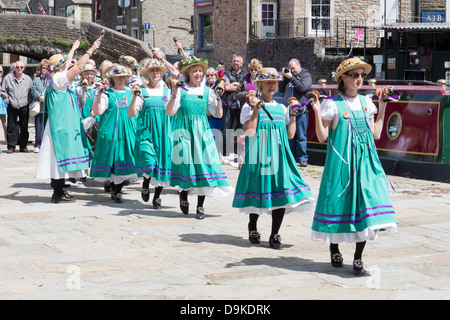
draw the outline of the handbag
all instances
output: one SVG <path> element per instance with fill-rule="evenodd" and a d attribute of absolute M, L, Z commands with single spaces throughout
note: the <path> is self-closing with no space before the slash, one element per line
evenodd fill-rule
<path fill-rule="evenodd" d="M 30 105 L 29 112 L 29 116 L 34 116 L 38 115 L 41 111 L 41 104 L 39 100 L 34 102 Z"/>

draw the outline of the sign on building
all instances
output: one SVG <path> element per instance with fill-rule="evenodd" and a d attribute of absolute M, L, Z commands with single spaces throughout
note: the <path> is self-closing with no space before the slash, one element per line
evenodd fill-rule
<path fill-rule="evenodd" d="M 445 23 L 445 11 L 423 11 L 422 16 L 422 22 L 425 23 Z"/>

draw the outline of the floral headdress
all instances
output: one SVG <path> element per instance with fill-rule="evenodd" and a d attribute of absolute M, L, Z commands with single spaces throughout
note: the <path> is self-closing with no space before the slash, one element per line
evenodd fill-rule
<path fill-rule="evenodd" d="M 264 81 L 271 80 L 278 81 L 282 81 L 283 77 L 282 73 L 277 71 L 275 68 L 261 68 L 260 71 L 255 74 L 251 77 L 253 81 Z"/>
<path fill-rule="evenodd" d="M 141 75 L 147 78 L 148 72 L 152 69 L 156 68 L 160 70 L 161 70 L 161 75 L 165 75 L 167 72 L 167 70 L 164 63 L 161 62 L 156 59 L 149 59 L 141 64 Z"/>
<path fill-rule="evenodd" d="M 131 77 L 132 75 L 132 74 L 131 70 L 127 67 L 118 64 L 114 64 L 106 73 L 106 76 L 108 79 L 113 77 L 122 76 L 126 76 Z"/>
<path fill-rule="evenodd" d="M 350 58 L 343 61 L 337 68 L 335 72 L 332 72 L 332 75 L 335 80 L 339 80 L 342 74 L 343 74 L 351 70 L 359 68 L 363 68 L 365 73 L 368 74 L 372 71 L 372 66 L 362 61 L 359 58 L 355 57 L 354 58 Z"/>
<path fill-rule="evenodd" d="M 182 61 L 179 62 L 178 67 L 183 76 L 186 77 L 186 71 L 191 67 L 197 65 L 201 65 L 203 69 L 204 74 L 208 68 L 208 62 L 206 59 L 202 58 L 198 58 L 194 56 L 191 56 L 186 59 Z"/>
<path fill-rule="evenodd" d="M 125 56 L 123 55 L 118 58 L 119 62 L 121 62 L 125 63 L 134 68 L 137 70 L 139 70 L 140 67 L 136 59 L 130 56 Z"/>
<path fill-rule="evenodd" d="M 66 63 L 68 59 L 68 55 L 67 54 L 63 55 L 59 54 L 57 54 L 50 57 L 49 62 L 49 70 L 53 72 L 54 71 L 58 70 L 60 68 Z"/>

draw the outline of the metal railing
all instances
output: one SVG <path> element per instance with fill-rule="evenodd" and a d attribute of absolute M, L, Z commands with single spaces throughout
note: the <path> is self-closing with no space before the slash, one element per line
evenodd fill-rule
<path fill-rule="evenodd" d="M 251 37 L 263 39 L 268 38 L 314 37 L 320 39 L 325 49 L 348 50 L 352 48 L 362 48 L 364 47 L 379 48 L 381 44 L 380 30 L 377 30 L 365 27 L 367 21 L 359 20 L 349 20 L 336 18 L 334 19 L 322 19 L 299 18 L 287 20 L 275 20 L 273 26 L 264 26 L 261 21 L 254 21 L 252 24 Z"/>

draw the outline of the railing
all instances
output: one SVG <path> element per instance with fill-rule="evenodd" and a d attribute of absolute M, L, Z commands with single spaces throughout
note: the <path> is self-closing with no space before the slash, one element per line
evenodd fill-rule
<path fill-rule="evenodd" d="M 335 49 L 338 53 L 341 49 L 347 52 L 353 48 L 363 48 L 364 46 L 372 48 L 379 48 L 381 44 L 380 35 L 381 31 L 365 27 L 366 21 L 360 20 L 328 19 L 321 19 L 299 18 L 298 19 L 282 20 L 276 20 L 273 26 L 263 26 L 261 21 L 254 21 L 252 24 L 251 37 L 263 39 L 266 38 L 282 38 L 305 37 L 314 37 L 320 39 L 325 49 Z"/>

